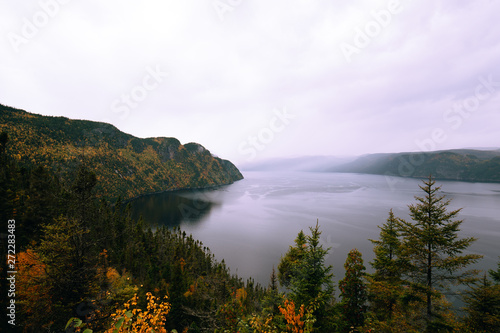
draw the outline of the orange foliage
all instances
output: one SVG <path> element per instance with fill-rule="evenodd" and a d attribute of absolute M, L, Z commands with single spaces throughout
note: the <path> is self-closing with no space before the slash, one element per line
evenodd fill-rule
<path fill-rule="evenodd" d="M 21 252 L 17 254 L 17 261 L 16 292 L 19 296 L 19 298 L 25 305 L 25 310 L 27 314 L 31 314 L 37 311 L 41 308 L 46 308 L 50 306 L 50 296 L 47 289 L 40 282 L 45 279 L 46 275 L 45 269 L 45 265 L 41 263 L 36 253 L 30 249 L 25 252 Z"/>
<path fill-rule="evenodd" d="M 297 314 L 295 308 L 295 303 L 291 300 L 286 299 L 283 307 L 279 305 L 279 310 L 285 318 L 287 322 L 287 329 L 294 333 L 304 333 L 304 328 L 305 322 L 302 318 L 304 317 L 304 305 L 301 305 Z"/>
<path fill-rule="evenodd" d="M 30 249 L 25 252 L 21 252 L 16 255 L 17 274 L 16 277 L 16 301 L 19 305 L 19 311 L 23 318 L 29 318 L 25 323 L 24 331 L 34 331 L 46 328 L 52 324 L 51 318 L 46 315 L 53 312 L 52 305 L 51 296 L 47 287 L 46 282 L 47 277 L 44 264 L 42 264 L 40 259 L 36 253 Z"/>

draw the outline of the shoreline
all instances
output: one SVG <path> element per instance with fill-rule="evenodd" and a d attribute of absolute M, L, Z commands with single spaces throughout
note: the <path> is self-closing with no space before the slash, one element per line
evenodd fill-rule
<path fill-rule="evenodd" d="M 171 193 L 189 190 L 201 190 L 214 189 L 234 184 L 235 183 L 244 179 L 245 179 L 243 175 L 242 174 L 242 178 L 228 183 L 214 185 L 197 187 L 186 187 L 174 189 L 169 189 L 161 191 L 154 192 L 142 194 L 126 200 L 123 200 L 122 204 L 127 204 L 139 198 L 166 193 Z"/>

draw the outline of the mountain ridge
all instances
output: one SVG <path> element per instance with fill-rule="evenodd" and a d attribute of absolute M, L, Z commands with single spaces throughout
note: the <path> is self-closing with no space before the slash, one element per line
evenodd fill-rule
<path fill-rule="evenodd" d="M 0 104 L 0 132 L 7 132 L 10 140 L 7 145 L 7 152 L 25 166 L 40 164 L 55 171 L 65 180 L 70 180 L 79 164 L 86 163 L 96 174 L 101 187 L 96 190 L 106 198 L 117 198 L 130 199 L 141 195 L 165 191 L 192 188 L 203 188 L 230 184 L 244 177 L 232 162 L 214 156 L 200 144 L 191 142 L 183 145 L 178 139 L 165 137 L 139 138 L 121 131 L 114 126 L 108 123 L 62 117 L 44 116 Z"/>
<path fill-rule="evenodd" d="M 240 165 L 241 169 L 247 171 L 264 171 L 277 172 L 290 171 L 323 172 L 353 173 L 372 174 L 400 177 L 427 178 L 431 173 L 434 178 L 441 180 L 473 181 L 480 182 L 500 182 L 500 149 L 496 148 L 466 148 L 421 152 L 378 153 L 366 154 L 358 156 L 306 156 L 269 159 Z"/>
<path fill-rule="evenodd" d="M 417 178 L 423 178 L 428 177 L 431 173 L 434 178 L 442 180 L 472 181 L 479 182 L 500 182 L 500 150 L 449 149 L 451 150 L 446 150 L 422 152 L 385 153 L 362 155 L 352 162 L 330 168 L 328 172 L 360 173 Z"/>

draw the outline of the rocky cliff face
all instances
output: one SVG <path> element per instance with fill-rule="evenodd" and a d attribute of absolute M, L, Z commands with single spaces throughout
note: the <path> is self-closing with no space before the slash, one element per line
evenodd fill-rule
<path fill-rule="evenodd" d="M 4 131 L 8 133 L 10 139 L 6 151 L 28 167 L 39 163 L 57 172 L 64 181 L 70 182 L 78 166 L 83 163 L 95 172 L 99 181 L 99 186 L 96 191 L 103 197 L 128 199 L 144 194 L 184 188 L 199 188 L 229 184 L 243 178 L 242 173 L 230 162 L 213 156 L 207 149 L 196 143 L 190 143 L 183 145 L 175 138 L 153 138 L 141 139 L 122 132 L 110 124 L 81 120 L 73 120 L 62 117 L 49 117 L 32 114 L 24 111 L 0 105 L 0 132 Z"/>

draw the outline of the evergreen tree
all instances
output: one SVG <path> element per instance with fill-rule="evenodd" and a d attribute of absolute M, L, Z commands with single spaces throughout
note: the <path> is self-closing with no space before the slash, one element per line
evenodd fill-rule
<path fill-rule="evenodd" d="M 415 197 L 417 203 L 409 206 L 412 222 L 408 222 L 402 219 L 399 220 L 402 238 L 402 256 L 408 265 L 405 273 L 413 284 L 424 291 L 426 299 L 426 313 L 429 330 L 432 325 L 432 321 L 436 315 L 433 311 L 432 299 L 438 289 L 447 287 L 447 282 L 463 282 L 475 276 L 476 272 L 472 270 L 463 270 L 469 265 L 478 261 L 482 256 L 474 254 L 461 255 L 467 249 L 471 243 L 475 241 L 474 237 L 459 238 L 458 234 L 463 220 L 454 220 L 461 209 L 450 211 L 446 210 L 451 200 L 445 200 L 444 196 L 436 195 L 440 188 L 435 186 L 435 181 L 431 177 L 423 182 L 425 186 L 418 186 L 426 193 L 424 197 Z"/>
<path fill-rule="evenodd" d="M 290 248 L 286 255 L 282 259 L 278 267 L 279 271 L 280 282 L 284 281 L 284 285 L 291 290 L 290 297 L 297 306 L 302 304 L 315 316 L 316 320 L 315 327 L 325 330 L 328 324 L 327 319 L 333 303 L 334 293 L 332 266 L 325 266 L 325 257 L 329 250 L 320 245 L 320 237 L 321 233 L 318 222 L 315 227 L 310 227 L 311 235 L 305 236 L 301 230 L 295 241 L 296 246 Z"/>
<path fill-rule="evenodd" d="M 404 263 L 401 257 L 401 246 L 399 226 L 397 219 L 391 208 L 387 222 L 380 227 L 380 235 L 378 240 L 370 240 L 374 245 L 375 258 L 370 264 L 375 269 L 375 273 L 371 276 L 367 276 L 368 281 L 369 297 L 372 310 L 378 317 L 378 319 L 383 321 L 391 319 L 394 307 L 398 298 L 401 294 L 401 274 Z"/>
<path fill-rule="evenodd" d="M 73 200 L 72 208 L 72 214 L 77 218 L 79 222 L 89 226 L 95 223 L 96 217 L 95 215 L 94 202 L 95 197 L 93 191 L 97 183 L 97 175 L 89 169 L 85 164 L 81 164 L 78 169 L 76 176 L 71 188 L 71 192 Z"/>
<path fill-rule="evenodd" d="M 89 232 L 87 228 L 83 227 L 75 220 L 64 217 L 60 217 L 51 224 L 45 225 L 42 230 L 43 234 L 40 244 L 36 246 L 34 252 L 38 254 L 41 263 L 45 269 L 45 274 L 40 282 L 51 296 L 53 306 L 51 315 L 56 327 L 61 327 L 72 314 L 70 310 L 75 310 L 82 301 L 94 294 L 96 286 L 97 264 L 98 259 L 90 245 L 88 236 Z"/>
<path fill-rule="evenodd" d="M 308 305 L 312 301 L 316 299 L 321 302 L 325 302 L 333 297 L 333 272 L 331 274 L 332 266 L 325 266 L 324 261 L 329 249 L 324 249 L 319 242 L 321 233 L 318 222 L 315 227 L 310 229 L 311 235 L 306 236 L 307 245 L 304 257 L 301 262 L 299 261 L 297 266 L 298 270 L 296 274 L 292 276 L 291 287 L 293 298 L 298 302 L 300 300 L 302 304 Z"/>
<path fill-rule="evenodd" d="M 295 240 L 295 246 L 290 246 L 288 251 L 284 257 L 282 257 L 280 262 L 278 266 L 278 278 L 281 285 L 287 288 L 291 287 L 290 286 L 291 280 L 293 276 L 297 274 L 297 270 L 299 265 L 303 260 L 305 256 L 307 244 L 306 237 L 302 229 L 298 234 Z"/>
<path fill-rule="evenodd" d="M 365 271 L 365 267 L 363 264 L 362 254 L 357 249 L 353 249 L 349 253 L 344 265 L 345 271 L 345 278 L 339 281 L 339 288 L 341 292 L 340 296 L 342 300 L 340 304 L 343 321 L 344 321 L 343 330 L 347 332 L 351 331 L 351 328 L 361 327 L 364 323 L 364 318 L 367 308 L 366 304 L 367 296 L 366 286 L 364 281 Z"/>
<path fill-rule="evenodd" d="M 274 266 L 270 277 L 270 281 L 266 295 L 262 302 L 263 310 L 264 314 L 274 316 L 280 314 L 279 306 L 282 302 L 282 295 L 277 288 L 279 288 L 278 283 L 278 279 Z"/>
<path fill-rule="evenodd" d="M 500 284 L 500 260 L 497 265 L 497 270 L 489 270 L 489 274 L 490 276 L 496 284 Z"/>
<path fill-rule="evenodd" d="M 500 285 L 490 282 L 485 275 L 481 282 L 474 286 L 465 294 L 464 299 L 466 306 L 464 309 L 467 314 L 464 320 L 467 328 L 472 329 L 476 332 L 500 332 Z"/>
<path fill-rule="evenodd" d="M 27 191 L 27 198 L 25 202 L 26 207 L 21 227 L 25 232 L 21 235 L 23 244 L 29 244 L 27 237 L 31 240 L 38 241 L 40 236 L 40 226 L 52 223 L 54 217 L 59 216 L 62 212 L 61 206 L 63 202 L 62 200 L 63 192 L 57 178 L 52 175 L 44 166 L 39 166 L 31 172 L 29 180 L 29 187 Z"/>
<path fill-rule="evenodd" d="M 25 191 L 25 185 L 23 179 L 23 174 L 27 171 L 20 167 L 14 158 L 5 153 L 6 146 L 9 141 L 9 138 L 6 132 L 2 132 L 0 137 L 3 153 L 0 154 L 0 225 L 3 230 L 7 230 L 7 220 L 20 217 L 17 215 L 23 211 L 19 204 L 23 202 L 20 199 Z"/>
<path fill-rule="evenodd" d="M 3 130 L 0 134 L 0 159 L 3 158 L 9 138 L 8 133 L 4 131 Z"/>
<path fill-rule="evenodd" d="M 379 240 L 369 240 L 375 245 L 374 248 L 375 258 L 370 264 L 375 270 L 374 276 L 377 280 L 394 281 L 398 281 L 401 276 L 401 267 L 404 263 L 401 257 L 401 248 L 400 233 L 398 221 L 391 208 L 389 216 L 385 224 L 381 227 L 379 226 L 380 231 Z"/>

